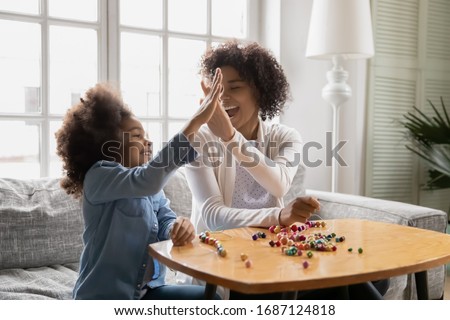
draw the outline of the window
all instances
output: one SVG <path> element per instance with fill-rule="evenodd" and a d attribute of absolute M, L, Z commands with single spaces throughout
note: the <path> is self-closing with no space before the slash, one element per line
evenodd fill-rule
<path fill-rule="evenodd" d="M 0 39 L 2 46 L 0 53 L 0 177 L 29 178 L 48 176 L 59 177 L 62 171 L 61 164 L 55 152 L 56 144 L 54 134 L 59 128 L 66 110 L 75 103 L 88 88 L 101 81 L 109 81 L 119 84 L 125 101 L 142 121 L 157 150 L 177 131 L 197 108 L 201 94 L 198 64 L 201 56 L 207 47 L 230 38 L 256 39 L 255 26 L 257 7 L 257 0 L 27 0 L 0 0 Z"/>

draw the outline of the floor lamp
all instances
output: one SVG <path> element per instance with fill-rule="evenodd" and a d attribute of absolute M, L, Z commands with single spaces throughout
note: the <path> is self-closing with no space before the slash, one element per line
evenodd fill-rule
<path fill-rule="evenodd" d="M 374 52 L 370 7 L 370 0 L 313 0 L 313 4 L 309 29 L 306 51 L 306 57 L 313 59 L 331 60 L 333 65 L 326 75 L 328 82 L 322 90 L 322 98 L 331 105 L 333 113 L 332 143 L 334 148 L 338 142 L 339 118 L 339 107 L 351 97 L 352 93 L 350 86 L 346 83 L 348 76 L 342 65 L 343 61 L 347 59 L 366 59 L 372 57 Z M 332 165 L 332 192 L 336 192 L 338 175 L 337 170 L 337 162 L 333 158 Z"/>

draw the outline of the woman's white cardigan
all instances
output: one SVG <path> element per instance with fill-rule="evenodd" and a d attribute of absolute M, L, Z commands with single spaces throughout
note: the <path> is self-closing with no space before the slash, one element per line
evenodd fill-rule
<path fill-rule="evenodd" d="M 196 137 L 196 149 L 200 154 L 196 161 L 186 166 L 186 175 L 188 183 L 193 195 L 191 219 L 198 233 L 207 230 L 213 231 L 248 226 L 256 226 L 267 227 L 278 224 L 279 213 L 283 205 L 283 197 L 289 190 L 298 168 L 301 164 L 301 152 L 302 144 L 300 135 L 295 129 L 279 124 L 267 124 L 260 120 L 258 130 L 256 147 L 251 144 L 237 130 L 230 141 L 224 142 L 213 134 L 207 126 L 203 126 L 199 131 Z M 277 207 L 257 209 L 241 209 L 231 208 L 232 199 L 235 183 L 236 163 L 243 165 L 257 182 L 277 199 Z"/>

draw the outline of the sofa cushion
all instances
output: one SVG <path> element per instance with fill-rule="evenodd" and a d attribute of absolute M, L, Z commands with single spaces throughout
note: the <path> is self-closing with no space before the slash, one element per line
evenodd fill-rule
<path fill-rule="evenodd" d="M 0 179 L 0 269 L 15 268 L 28 268 L 78 262 L 83 246 L 82 240 L 83 224 L 80 203 L 69 196 L 60 188 L 59 179 L 42 178 L 34 180 Z"/>
<path fill-rule="evenodd" d="M 0 300 L 23 299 L 29 300 L 36 299 L 71 299 L 75 281 L 78 275 L 78 263 L 51 266 L 45 267 L 22 269 L 14 269 L 0 270 Z"/>
<path fill-rule="evenodd" d="M 166 185 L 163 189 L 166 196 L 170 201 L 170 206 L 173 211 L 179 216 L 184 216 L 189 218 L 191 216 L 192 204 L 192 195 L 191 193 L 185 177 L 185 170 L 183 166 L 175 172 L 169 180 Z"/>

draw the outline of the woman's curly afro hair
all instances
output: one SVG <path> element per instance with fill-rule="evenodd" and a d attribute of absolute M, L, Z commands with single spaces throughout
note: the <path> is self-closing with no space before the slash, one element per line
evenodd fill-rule
<path fill-rule="evenodd" d="M 202 57 L 200 74 L 205 78 L 212 79 L 215 69 L 225 66 L 230 66 L 237 70 L 242 79 L 251 85 L 255 93 L 262 120 L 271 119 L 275 116 L 279 115 L 286 101 L 290 99 L 289 85 L 282 68 L 270 51 L 264 48 L 255 42 L 245 44 L 241 43 L 236 40 L 230 40 L 208 50 Z"/>
<path fill-rule="evenodd" d="M 114 154 L 107 150 L 103 150 L 104 144 L 109 141 L 120 141 L 120 127 L 123 120 L 130 117 L 132 114 L 130 110 L 124 103 L 119 92 L 115 90 L 110 86 L 106 84 L 98 84 L 87 91 L 84 99 L 80 99 L 80 102 L 69 109 L 66 114 L 61 128 L 55 134 L 57 142 L 57 153 L 63 161 L 63 166 L 65 174 L 61 181 L 61 185 L 67 193 L 77 198 L 81 196 L 83 188 L 83 183 L 86 173 L 94 163 L 100 160 L 110 160 L 115 159 Z"/>

